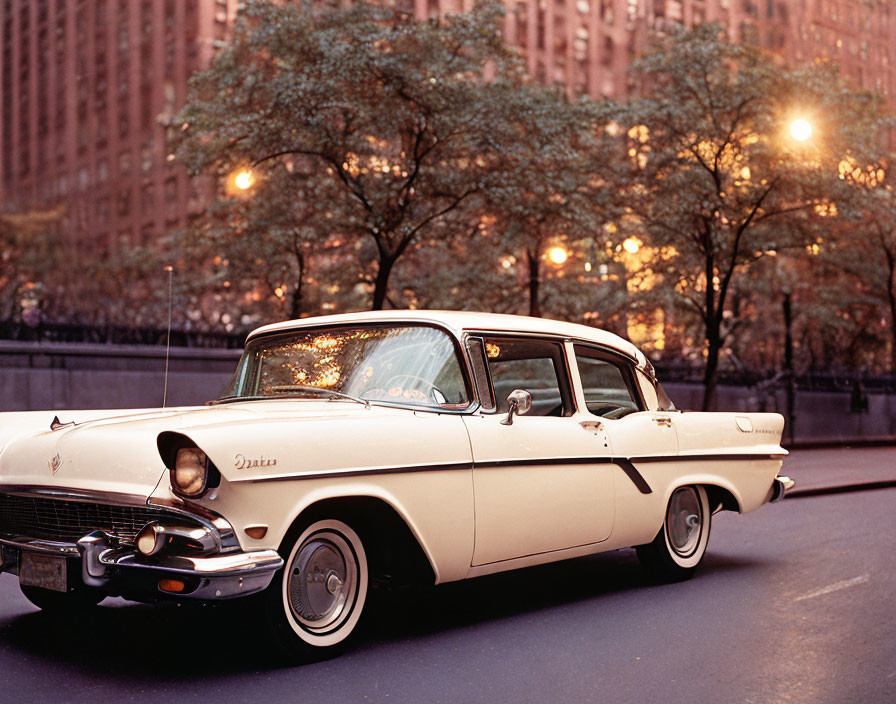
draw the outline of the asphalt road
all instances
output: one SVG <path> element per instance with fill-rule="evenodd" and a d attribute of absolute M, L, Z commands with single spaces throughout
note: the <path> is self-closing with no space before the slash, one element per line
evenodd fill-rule
<path fill-rule="evenodd" d="M 741 517 L 727 513 L 716 515 L 707 556 L 696 578 L 680 585 L 646 585 L 633 551 L 628 550 L 433 588 L 417 595 L 381 598 L 375 603 L 352 650 L 335 660 L 302 666 L 274 666 L 264 656 L 264 636 L 241 609 L 138 605 L 110 598 L 87 618 L 56 620 L 34 609 L 21 595 L 14 576 L 0 575 L 0 702 L 316 702 L 449 702 L 636 702 L 863 703 L 896 702 L 896 559 L 892 543 L 896 530 L 896 488 L 789 500 Z"/>

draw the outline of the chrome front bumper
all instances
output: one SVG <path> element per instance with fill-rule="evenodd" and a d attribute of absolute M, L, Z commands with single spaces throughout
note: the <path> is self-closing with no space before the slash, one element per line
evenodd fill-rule
<path fill-rule="evenodd" d="M 224 599 L 242 596 L 261 591 L 269 585 L 274 575 L 283 565 L 283 560 L 275 550 L 228 553 L 223 555 L 191 556 L 172 554 L 145 556 L 130 546 L 113 547 L 109 536 L 101 531 L 95 531 L 80 539 L 76 544 L 0 536 L 1 561 L 0 570 L 17 573 L 20 553 L 24 551 L 65 558 L 80 563 L 80 580 L 85 585 L 113 593 L 129 593 L 205 600 Z M 163 579 L 177 579 L 184 583 L 184 591 L 173 593 L 162 591 L 157 584 Z"/>
<path fill-rule="evenodd" d="M 783 500 L 787 492 L 793 488 L 795 484 L 794 480 L 785 476 L 778 476 L 775 479 L 771 489 L 768 501 L 774 503 Z"/>

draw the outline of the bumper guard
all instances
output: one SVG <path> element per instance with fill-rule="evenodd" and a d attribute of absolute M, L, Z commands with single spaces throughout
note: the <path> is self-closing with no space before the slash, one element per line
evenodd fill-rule
<path fill-rule="evenodd" d="M 771 491 L 769 502 L 774 503 L 783 500 L 787 492 L 793 488 L 795 484 L 794 480 L 785 476 L 779 476 L 775 478 Z"/>

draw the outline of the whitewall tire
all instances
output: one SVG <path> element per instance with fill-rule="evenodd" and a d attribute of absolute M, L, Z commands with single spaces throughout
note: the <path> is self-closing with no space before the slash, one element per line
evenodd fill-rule
<path fill-rule="evenodd" d="M 675 489 L 668 500 L 662 526 L 652 542 L 636 548 L 638 558 L 653 578 L 663 581 L 679 581 L 690 578 L 703 558 L 708 544 L 712 515 L 706 490 L 701 486 L 683 486 Z"/>
<path fill-rule="evenodd" d="M 369 576 L 367 557 L 360 537 L 350 526 L 338 519 L 316 521 L 306 527 L 283 555 L 286 564 L 267 591 L 267 607 L 269 621 L 288 650 L 300 654 L 324 655 L 339 650 L 353 632 L 361 616 L 367 595 Z"/>

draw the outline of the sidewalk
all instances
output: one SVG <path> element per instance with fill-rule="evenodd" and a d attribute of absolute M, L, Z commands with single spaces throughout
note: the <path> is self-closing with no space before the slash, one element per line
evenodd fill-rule
<path fill-rule="evenodd" d="M 793 478 L 797 485 L 787 494 L 787 498 L 892 487 L 896 487 L 896 446 L 883 447 L 849 447 L 806 449 L 794 449 L 784 461 L 781 474 Z"/>

